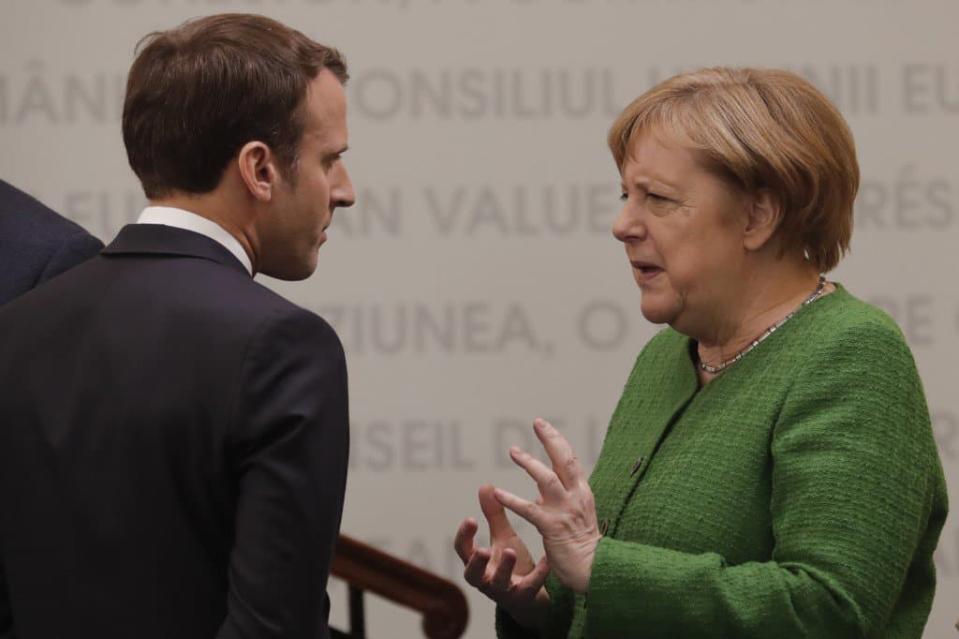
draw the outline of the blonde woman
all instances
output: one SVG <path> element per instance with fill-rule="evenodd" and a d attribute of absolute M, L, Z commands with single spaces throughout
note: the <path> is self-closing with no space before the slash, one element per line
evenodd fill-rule
<path fill-rule="evenodd" d="M 532 502 L 486 485 L 479 499 L 491 530 L 491 548 L 475 546 L 476 520 L 464 520 L 455 539 L 468 581 L 496 601 L 498 637 L 635 637 L 847 637 L 920 638 L 929 613 L 935 585 L 933 554 L 947 512 L 945 484 L 922 388 L 910 350 L 892 319 L 826 277 L 848 249 L 859 175 L 852 135 L 840 114 L 817 89 L 794 74 L 772 70 L 714 68 L 672 77 L 633 101 L 614 123 L 608 141 L 622 178 L 624 204 L 612 232 L 623 244 L 647 320 L 668 325 L 642 349 L 610 423 L 600 458 L 588 481 L 570 445 L 550 424 L 538 419 L 533 427 L 553 463 L 546 465 L 516 447 L 509 454 L 535 480 L 540 496 Z M 536 564 L 506 519 L 504 507 L 531 522 L 542 536 L 546 556 Z"/>

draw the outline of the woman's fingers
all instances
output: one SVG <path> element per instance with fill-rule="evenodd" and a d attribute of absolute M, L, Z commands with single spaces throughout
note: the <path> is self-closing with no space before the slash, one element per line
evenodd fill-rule
<path fill-rule="evenodd" d="M 498 488 L 493 490 L 495 498 L 506 508 L 512 511 L 535 526 L 539 530 L 543 511 L 542 507 L 536 504 L 520 498 L 504 490 Z"/>
<path fill-rule="evenodd" d="M 469 560 L 473 553 L 474 549 L 474 538 L 478 528 L 477 522 L 473 518 L 468 518 L 459 525 L 454 541 L 454 546 L 458 555 L 465 565 Z"/>
<path fill-rule="evenodd" d="M 557 555 L 557 549 L 549 550 L 550 533 L 556 527 L 557 515 L 565 521 L 563 513 L 576 511 L 584 490 L 589 491 L 582 468 L 567 440 L 545 420 L 536 419 L 534 429 L 553 465 L 552 469 L 531 455 L 516 447 L 510 449 L 510 457 L 536 481 L 540 493 L 535 503 L 521 498 L 507 491 L 486 484 L 479 489 L 479 500 L 484 516 L 489 523 L 491 548 L 480 548 L 473 543 L 479 525 L 474 519 L 468 519 L 461 523 L 454 541 L 456 552 L 465 564 L 464 577 L 467 582 L 499 602 L 539 595 L 550 570 L 546 557 L 535 564 L 507 518 L 507 509 L 529 522 L 543 534 L 547 551 Z M 560 560 L 565 556 L 559 551 Z"/>
<path fill-rule="evenodd" d="M 481 588 L 485 587 L 484 578 L 489 561 L 491 557 L 490 550 L 481 548 L 475 550 L 467 562 L 464 571 L 464 577 L 467 582 L 474 587 Z"/>
<path fill-rule="evenodd" d="M 502 552 L 499 562 L 495 569 L 491 579 L 490 584 L 494 592 L 505 592 L 509 588 L 513 571 L 516 564 L 517 557 L 515 551 L 507 549 Z"/>
<path fill-rule="evenodd" d="M 541 418 L 536 418 L 533 425 L 535 434 L 543 445 L 552 463 L 553 469 L 565 488 L 570 490 L 576 487 L 583 481 L 584 475 L 581 465 L 572 447 L 559 431 L 554 428 L 549 422 Z"/>
<path fill-rule="evenodd" d="M 534 479 L 541 494 L 546 500 L 561 501 L 565 495 L 566 489 L 556 473 L 551 470 L 544 464 L 528 453 L 515 446 L 509 449 L 509 453 L 513 461 L 522 468 Z"/>
<path fill-rule="evenodd" d="M 511 549 L 515 552 L 516 558 L 515 568 L 525 574 L 535 566 L 523 541 L 517 534 L 507 516 L 503 506 L 494 496 L 495 488 L 491 485 L 484 485 L 479 492 L 479 498 L 482 510 L 489 524 L 490 534 L 490 544 L 494 562 L 499 561 L 499 553 L 504 549 Z M 461 546 L 465 547 L 463 543 L 456 547 L 458 553 Z M 457 542 L 461 534 L 458 530 Z M 475 534 L 475 530 L 471 530 L 471 534 Z"/>
<path fill-rule="evenodd" d="M 494 493 L 495 489 L 492 485 L 488 484 L 480 487 L 479 492 L 479 500 L 482 511 L 489 525 L 491 543 L 495 543 L 503 539 L 510 538 L 516 534 L 506 515 L 505 511 L 501 503 L 495 498 Z"/>
<path fill-rule="evenodd" d="M 520 579 L 516 585 L 518 589 L 529 592 L 538 592 L 540 588 L 544 585 L 550 570 L 545 554 L 539 561 L 531 572 Z"/>

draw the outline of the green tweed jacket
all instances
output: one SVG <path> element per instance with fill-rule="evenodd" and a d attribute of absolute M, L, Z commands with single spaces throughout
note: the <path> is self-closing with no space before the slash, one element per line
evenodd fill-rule
<path fill-rule="evenodd" d="M 546 638 L 849 638 L 920 639 L 935 589 L 934 550 L 947 513 L 945 482 L 918 373 L 900 330 L 886 314 L 839 290 L 807 306 L 736 364 L 700 389 L 691 353 L 692 341 L 669 328 L 652 339 L 639 356 L 610 423 L 600 457 L 590 479 L 601 527 L 607 531 L 597 548 L 587 593 L 578 597 L 550 577 L 551 610 Z M 498 636 L 513 639 L 540 636 L 520 628 L 503 610 L 496 611 Z"/>

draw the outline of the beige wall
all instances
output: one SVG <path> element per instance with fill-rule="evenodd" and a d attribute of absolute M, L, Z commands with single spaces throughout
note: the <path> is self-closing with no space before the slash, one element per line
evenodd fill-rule
<path fill-rule="evenodd" d="M 958 247 L 959 235 L 959 57 L 956 43 L 959 3 L 948 0 L 6 0 L 0 30 L 0 173 L 107 241 L 144 203 L 123 152 L 118 125 L 123 81 L 138 37 L 192 16 L 221 11 L 253 11 L 269 14 L 347 52 L 354 78 L 350 86 L 352 146 L 347 158 L 360 196 L 355 209 L 338 213 L 316 277 L 297 285 L 264 282 L 329 318 L 344 341 L 350 363 L 354 446 L 343 530 L 463 583 L 450 540 L 461 517 L 478 514 L 474 489 L 486 480 L 529 494 L 533 486 L 506 460 L 505 447 L 529 438 L 528 424 L 536 414 L 555 419 L 590 464 L 633 358 L 656 329 L 639 315 L 638 296 L 621 249 L 608 232 L 617 209 L 618 176 L 604 146 L 605 131 L 618 109 L 657 79 L 686 68 L 712 64 L 782 65 L 805 73 L 836 100 L 856 134 L 864 177 L 852 254 L 834 275 L 855 293 L 888 308 L 904 328 L 920 365 L 952 494 L 959 495 L 959 393 L 956 388 L 959 330 Z M 937 555 L 941 583 L 926 638 L 954 638 L 959 606 L 959 520 L 952 516 Z M 385 603 L 370 602 L 371 637 L 419 637 L 417 620 Z M 470 638 L 491 637 L 491 604 L 471 592 Z M 336 584 L 334 620 L 345 621 L 345 589 Z"/>

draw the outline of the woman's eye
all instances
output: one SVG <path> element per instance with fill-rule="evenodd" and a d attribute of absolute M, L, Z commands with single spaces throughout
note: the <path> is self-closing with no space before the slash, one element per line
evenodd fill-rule
<path fill-rule="evenodd" d="M 647 193 L 647 197 L 655 201 L 660 202 L 664 202 L 668 201 L 668 198 L 652 192 Z"/>
<path fill-rule="evenodd" d="M 626 192 L 622 192 L 620 195 L 620 200 L 623 201 L 627 201 L 628 199 L 628 195 Z"/>

